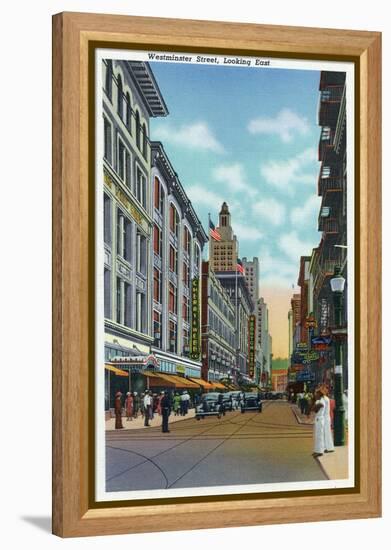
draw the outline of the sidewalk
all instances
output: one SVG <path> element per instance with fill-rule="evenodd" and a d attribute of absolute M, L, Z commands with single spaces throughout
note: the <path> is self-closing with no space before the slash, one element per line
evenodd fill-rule
<path fill-rule="evenodd" d="M 123 429 L 116 431 L 123 432 L 129 430 L 141 429 L 144 428 L 149 429 L 144 426 L 144 418 L 139 414 L 138 418 L 128 421 L 123 415 L 122 419 Z M 190 409 L 186 416 L 175 416 L 172 412 L 169 418 L 169 424 L 176 422 L 194 418 L 195 414 L 195 409 Z M 157 414 L 155 414 L 153 419 L 149 421 L 151 427 L 161 427 L 162 421 L 162 417 Z M 105 422 L 105 431 L 115 431 L 115 416 Z"/>
<path fill-rule="evenodd" d="M 335 451 L 331 453 L 326 453 L 316 459 L 324 473 L 330 480 L 343 479 L 348 478 L 348 445 L 346 440 L 346 445 L 339 447 L 335 447 Z M 296 405 L 291 405 L 291 409 L 299 424 L 310 425 L 310 426 L 314 424 L 314 413 L 312 412 L 309 416 L 301 414 L 299 407 Z"/>

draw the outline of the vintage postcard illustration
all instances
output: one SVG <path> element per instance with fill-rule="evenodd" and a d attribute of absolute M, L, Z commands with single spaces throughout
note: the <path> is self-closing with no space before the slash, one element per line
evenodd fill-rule
<path fill-rule="evenodd" d="M 354 199 L 354 65 L 349 63 L 174 52 L 155 52 L 100 49 L 96 56 L 96 484 L 97 500 L 109 500 L 354 487 Z"/>

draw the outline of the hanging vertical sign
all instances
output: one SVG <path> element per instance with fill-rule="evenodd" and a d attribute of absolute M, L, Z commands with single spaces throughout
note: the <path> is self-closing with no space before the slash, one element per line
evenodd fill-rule
<path fill-rule="evenodd" d="M 256 319 L 255 315 L 250 315 L 248 323 L 248 363 L 249 367 L 248 372 L 249 375 L 252 379 L 254 377 L 255 367 L 255 354 L 256 332 Z"/>
<path fill-rule="evenodd" d="M 200 291 L 199 278 L 192 279 L 191 290 L 192 293 L 191 298 L 191 326 L 190 349 L 190 358 L 195 360 L 199 360 L 201 351 L 200 338 Z"/>

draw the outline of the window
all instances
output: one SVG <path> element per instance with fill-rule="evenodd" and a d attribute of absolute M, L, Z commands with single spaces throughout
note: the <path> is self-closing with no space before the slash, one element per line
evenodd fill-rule
<path fill-rule="evenodd" d="M 136 330 L 139 332 L 145 333 L 146 327 L 146 295 L 140 292 L 136 292 Z"/>
<path fill-rule="evenodd" d="M 131 316 L 132 314 L 132 287 L 129 283 L 124 283 L 124 297 L 125 301 L 124 306 L 124 325 L 131 328 L 132 324 Z"/>
<path fill-rule="evenodd" d="M 131 117 L 132 112 L 131 105 L 131 101 L 129 92 L 127 92 L 126 95 L 125 103 L 125 107 L 126 113 L 125 122 L 130 134 L 132 133 L 132 115 Z"/>
<path fill-rule="evenodd" d="M 143 156 L 147 161 L 148 156 L 147 145 L 148 144 L 147 131 L 145 123 L 144 123 L 142 127 L 143 137 L 143 148 L 142 150 Z"/>
<path fill-rule="evenodd" d="M 186 354 L 188 354 L 189 350 L 189 330 L 187 329 L 183 329 L 183 352 Z"/>
<path fill-rule="evenodd" d="M 191 239 L 189 230 L 185 225 L 183 235 L 183 247 L 185 252 L 189 255 L 190 255 L 190 247 Z"/>
<path fill-rule="evenodd" d="M 182 279 L 185 286 L 189 287 L 190 285 L 190 272 L 189 267 L 186 262 L 183 262 L 183 266 Z"/>
<path fill-rule="evenodd" d="M 160 312 L 156 311 L 153 312 L 154 326 L 153 330 L 154 332 L 154 336 L 155 344 L 159 347 L 161 347 L 162 335 L 162 324 L 161 320 L 162 316 Z"/>
<path fill-rule="evenodd" d="M 106 269 L 104 271 L 104 314 L 105 318 L 110 319 L 111 317 L 111 274 L 110 270 Z"/>
<path fill-rule="evenodd" d="M 121 179 L 125 182 L 129 188 L 131 184 L 130 177 L 130 154 L 123 142 L 119 137 L 118 142 L 118 173 Z"/>
<path fill-rule="evenodd" d="M 122 284 L 121 279 L 117 276 L 116 283 L 116 322 L 121 324 L 122 320 L 122 315 L 121 317 L 122 309 Z"/>
<path fill-rule="evenodd" d="M 161 271 L 156 268 L 154 268 L 154 301 L 158 303 L 162 303 L 162 276 Z"/>
<path fill-rule="evenodd" d="M 189 299 L 187 296 L 183 296 L 182 312 L 182 316 L 184 321 L 189 322 Z"/>
<path fill-rule="evenodd" d="M 172 313 L 177 314 L 177 289 L 174 285 L 174 284 L 170 282 L 169 285 L 169 311 Z"/>
<path fill-rule="evenodd" d="M 179 233 L 179 215 L 174 205 L 172 203 L 170 206 L 170 229 L 172 233 L 178 237 Z"/>
<path fill-rule="evenodd" d="M 108 195 L 104 192 L 104 243 L 110 246 L 111 246 L 112 242 L 112 237 L 111 218 L 112 220 L 111 213 L 111 200 Z"/>
<path fill-rule="evenodd" d="M 164 190 L 162 185 L 157 177 L 155 177 L 154 182 L 154 206 L 163 216 L 164 212 Z"/>
<path fill-rule="evenodd" d="M 132 223 L 119 209 L 117 212 L 117 254 L 126 260 L 126 261 L 131 262 L 132 258 L 132 244 L 131 240 L 132 234 Z"/>
<path fill-rule="evenodd" d="M 177 326 L 175 322 L 171 320 L 169 322 L 169 345 L 170 351 L 176 353 L 177 343 L 176 339 L 177 337 Z"/>
<path fill-rule="evenodd" d="M 105 89 L 106 93 L 110 100 L 112 99 L 112 84 L 113 72 L 112 61 L 110 60 L 106 60 L 106 72 L 105 85 Z"/>
<path fill-rule="evenodd" d="M 227 220 L 226 216 L 222 216 L 221 221 L 222 219 L 222 226 L 225 227 L 227 226 Z"/>
<path fill-rule="evenodd" d="M 142 235 L 140 231 L 137 231 L 136 246 L 137 255 L 136 268 L 138 272 L 146 276 L 147 272 L 147 243 L 146 236 Z"/>
<path fill-rule="evenodd" d="M 137 167 L 136 172 L 136 197 L 137 199 L 144 208 L 146 208 L 146 178 L 142 171 L 141 171 L 139 167 Z"/>
<path fill-rule="evenodd" d="M 178 273 L 178 257 L 177 250 L 171 245 L 170 244 L 169 251 L 169 266 L 170 270 L 176 274 Z"/>
<path fill-rule="evenodd" d="M 326 178 L 330 177 L 331 171 L 331 170 L 330 166 L 322 166 L 321 173 L 321 178 Z"/>
<path fill-rule="evenodd" d="M 112 128 L 110 123 L 106 117 L 103 117 L 104 121 L 104 158 L 109 162 L 107 163 L 112 164 Z"/>
<path fill-rule="evenodd" d="M 154 225 L 153 234 L 153 242 L 154 250 L 155 254 L 159 256 L 160 258 L 162 255 L 162 232 L 156 224 Z"/>
<path fill-rule="evenodd" d="M 118 75 L 117 80 L 117 112 L 120 118 L 123 119 L 123 92 L 122 79 L 121 75 Z"/>
<path fill-rule="evenodd" d="M 140 115 L 138 110 L 136 110 L 136 144 L 139 149 L 140 149 L 140 140 L 141 128 L 140 119 Z"/>

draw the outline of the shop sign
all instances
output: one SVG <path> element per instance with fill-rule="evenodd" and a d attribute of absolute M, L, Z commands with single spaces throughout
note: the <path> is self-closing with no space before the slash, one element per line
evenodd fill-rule
<path fill-rule="evenodd" d="M 312 316 L 308 316 L 305 322 L 305 327 L 308 329 L 316 328 L 317 327 L 317 323 L 316 319 Z"/>
<path fill-rule="evenodd" d="M 200 325 L 200 293 L 199 278 L 193 278 L 191 286 L 191 310 L 192 318 L 191 325 L 190 348 L 190 358 L 194 360 L 199 360 L 201 352 Z"/>
<path fill-rule="evenodd" d="M 308 346 L 307 342 L 300 342 L 296 344 L 296 350 L 299 351 L 306 351 L 308 350 Z"/>
<path fill-rule="evenodd" d="M 315 374 L 307 370 L 308 371 L 304 371 L 297 373 L 297 381 L 302 382 L 307 381 L 311 381 L 315 380 Z"/>
<path fill-rule="evenodd" d="M 249 365 L 249 371 L 248 373 L 251 379 L 254 377 L 255 365 L 255 354 L 256 332 L 256 319 L 255 315 L 250 315 L 248 323 L 248 343 Z"/>
<path fill-rule="evenodd" d="M 181 374 L 185 374 L 185 367 L 181 365 L 177 365 L 176 370 L 176 372 Z"/>

